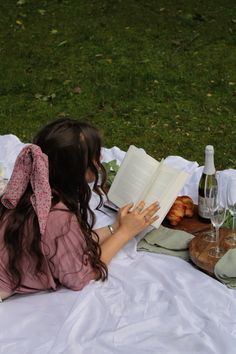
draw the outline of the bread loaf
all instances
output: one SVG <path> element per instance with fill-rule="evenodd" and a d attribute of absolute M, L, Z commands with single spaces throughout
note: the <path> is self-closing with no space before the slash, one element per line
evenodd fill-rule
<path fill-rule="evenodd" d="M 173 204 L 166 217 L 169 222 L 172 226 L 176 226 L 185 216 L 187 217 L 191 217 L 193 216 L 194 206 L 193 200 L 188 196 L 180 196 L 182 197 L 177 197 L 177 198 Z"/>

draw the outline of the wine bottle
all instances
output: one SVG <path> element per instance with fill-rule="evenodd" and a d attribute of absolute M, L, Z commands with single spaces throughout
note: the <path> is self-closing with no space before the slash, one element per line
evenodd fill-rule
<path fill-rule="evenodd" d="M 210 220 L 209 210 L 208 210 L 206 202 L 206 194 L 210 195 L 208 194 L 210 193 L 206 193 L 207 189 L 214 187 L 218 188 L 217 187 L 217 182 L 215 173 L 216 173 L 214 162 L 214 147 L 211 145 L 207 145 L 205 148 L 205 162 L 202 175 L 199 182 L 198 193 L 198 213 L 201 220 L 204 221 L 209 222 Z"/>

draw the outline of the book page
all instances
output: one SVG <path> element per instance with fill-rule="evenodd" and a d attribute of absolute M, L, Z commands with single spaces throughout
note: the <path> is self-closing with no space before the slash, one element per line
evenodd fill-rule
<path fill-rule="evenodd" d="M 157 177 L 154 183 L 150 187 L 145 198 L 146 205 L 148 205 L 157 200 L 158 200 L 160 204 L 160 208 L 158 212 L 159 219 L 152 225 L 158 228 L 161 223 L 168 212 L 173 203 L 177 197 L 179 192 L 182 188 L 184 184 L 189 176 L 187 172 L 170 167 L 171 166 L 162 165 L 157 173 Z"/>
<path fill-rule="evenodd" d="M 108 198 L 114 203 L 118 206 L 121 207 L 129 203 L 134 203 L 134 205 L 139 201 L 142 194 L 143 190 L 145 190 L 150 183 L 160 163 L 147 154 L 141 149 L 136 148 L 135 146 L 131 145 L 127 152 L 108 193 Z"/>

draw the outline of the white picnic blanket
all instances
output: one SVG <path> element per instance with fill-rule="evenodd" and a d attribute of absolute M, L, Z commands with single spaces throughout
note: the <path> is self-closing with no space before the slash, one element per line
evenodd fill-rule
<path fill-rule="evenodd" d="M 127 244 L 112 261 L 109 267 L 109 279 L 105 283 L 93 281 L 81 291 L 77 292 L 66 289 L 62 289 L 54 293 L 44 292 L 31 295 L 15 296 L 0 304 L 0 354 L 142 354 L 236 354 L 236 291 L 232 290 L 195 268 L 190 264 L 176 257 L 135 251 L 138 240 L 134 239 Z M 14 135 L 0 136 L 0 161 L 4 166 L 8 178 L 11 173 L 15 159 L 23 145 Z M 196 201 L 196 188 L 202 169 L 194 162 L 187 161 L 179 157 L 168 157 L 170 163 L 181 164 L 192 170 L 193 174 L 181 192 L 190 195 Z M 108 161 L 115 158 L 120 162 L 125 155 L 122 151 L 115 147 L 111 149 L 103 149 L 104 160 Z M 96 211 L 97 219 L 97 226 L 103 226 L 115 218 L 114 212 L 110 212 L 106 214 Z M 235 174 L 235 170 L 221 172 L 221 182 L 224 189 L 229 174 Z M 90 205 L 96 206 L 96 197 L 94 196 Z"/>

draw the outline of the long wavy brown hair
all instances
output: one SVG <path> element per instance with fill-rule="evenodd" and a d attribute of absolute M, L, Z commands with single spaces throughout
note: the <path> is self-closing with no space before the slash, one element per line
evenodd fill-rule
<path fill-rule="evenodd" d="M 100 202 L 98 208 L 102 203 L 102 193 L 105 193 L 104 187 L 106 179 L 106 172 L 100 160 L 102 139 L 99 130 L 88 123 L 69 118 L 63 118 L 54 121 L 43 128 L 33 139 L 33 143 L 39 146 L 44 153 L 48 156 L 49 164 L 49 181 L 52 191 L 52 209 L 60 200 L 66 205 L 70 212 L 76 216 L 82 230 L 86 243 L 86 248 L 83 255 L 88 255 L 89 260 L 96 274 L 96 280 L 106 280 L 108 272 L 106 265 L 100 260 L 101 252 L 98 236 L 93 230 L 95 220 L 95 216 L 89 205 L 92 191 L 86 179 L 86 174 L 89 170 L 94 176 L 94 183 L 93 188 L 100 198 Z M 32 190 L 29 184 L 26 190 L 15 209 L 8 211 L 0 202 L 0 222 L 7 222 L 4 237 L 5 244 L 8 254 L 8 263 L 7 267 L 12 284 L 12 290 L 16 290 L 20 286 L 22 278 L 21 260 L 26 250 L 31 258 L 34 265 L 33 273 L 36 275 L 43 272 L 44 259 L 41 247 L 41 238 L 39 227 L 38 220 L 30 201 Z M 30 237 L 25 231 L 30 222 L 33 227 L 33 232 Z"/>

